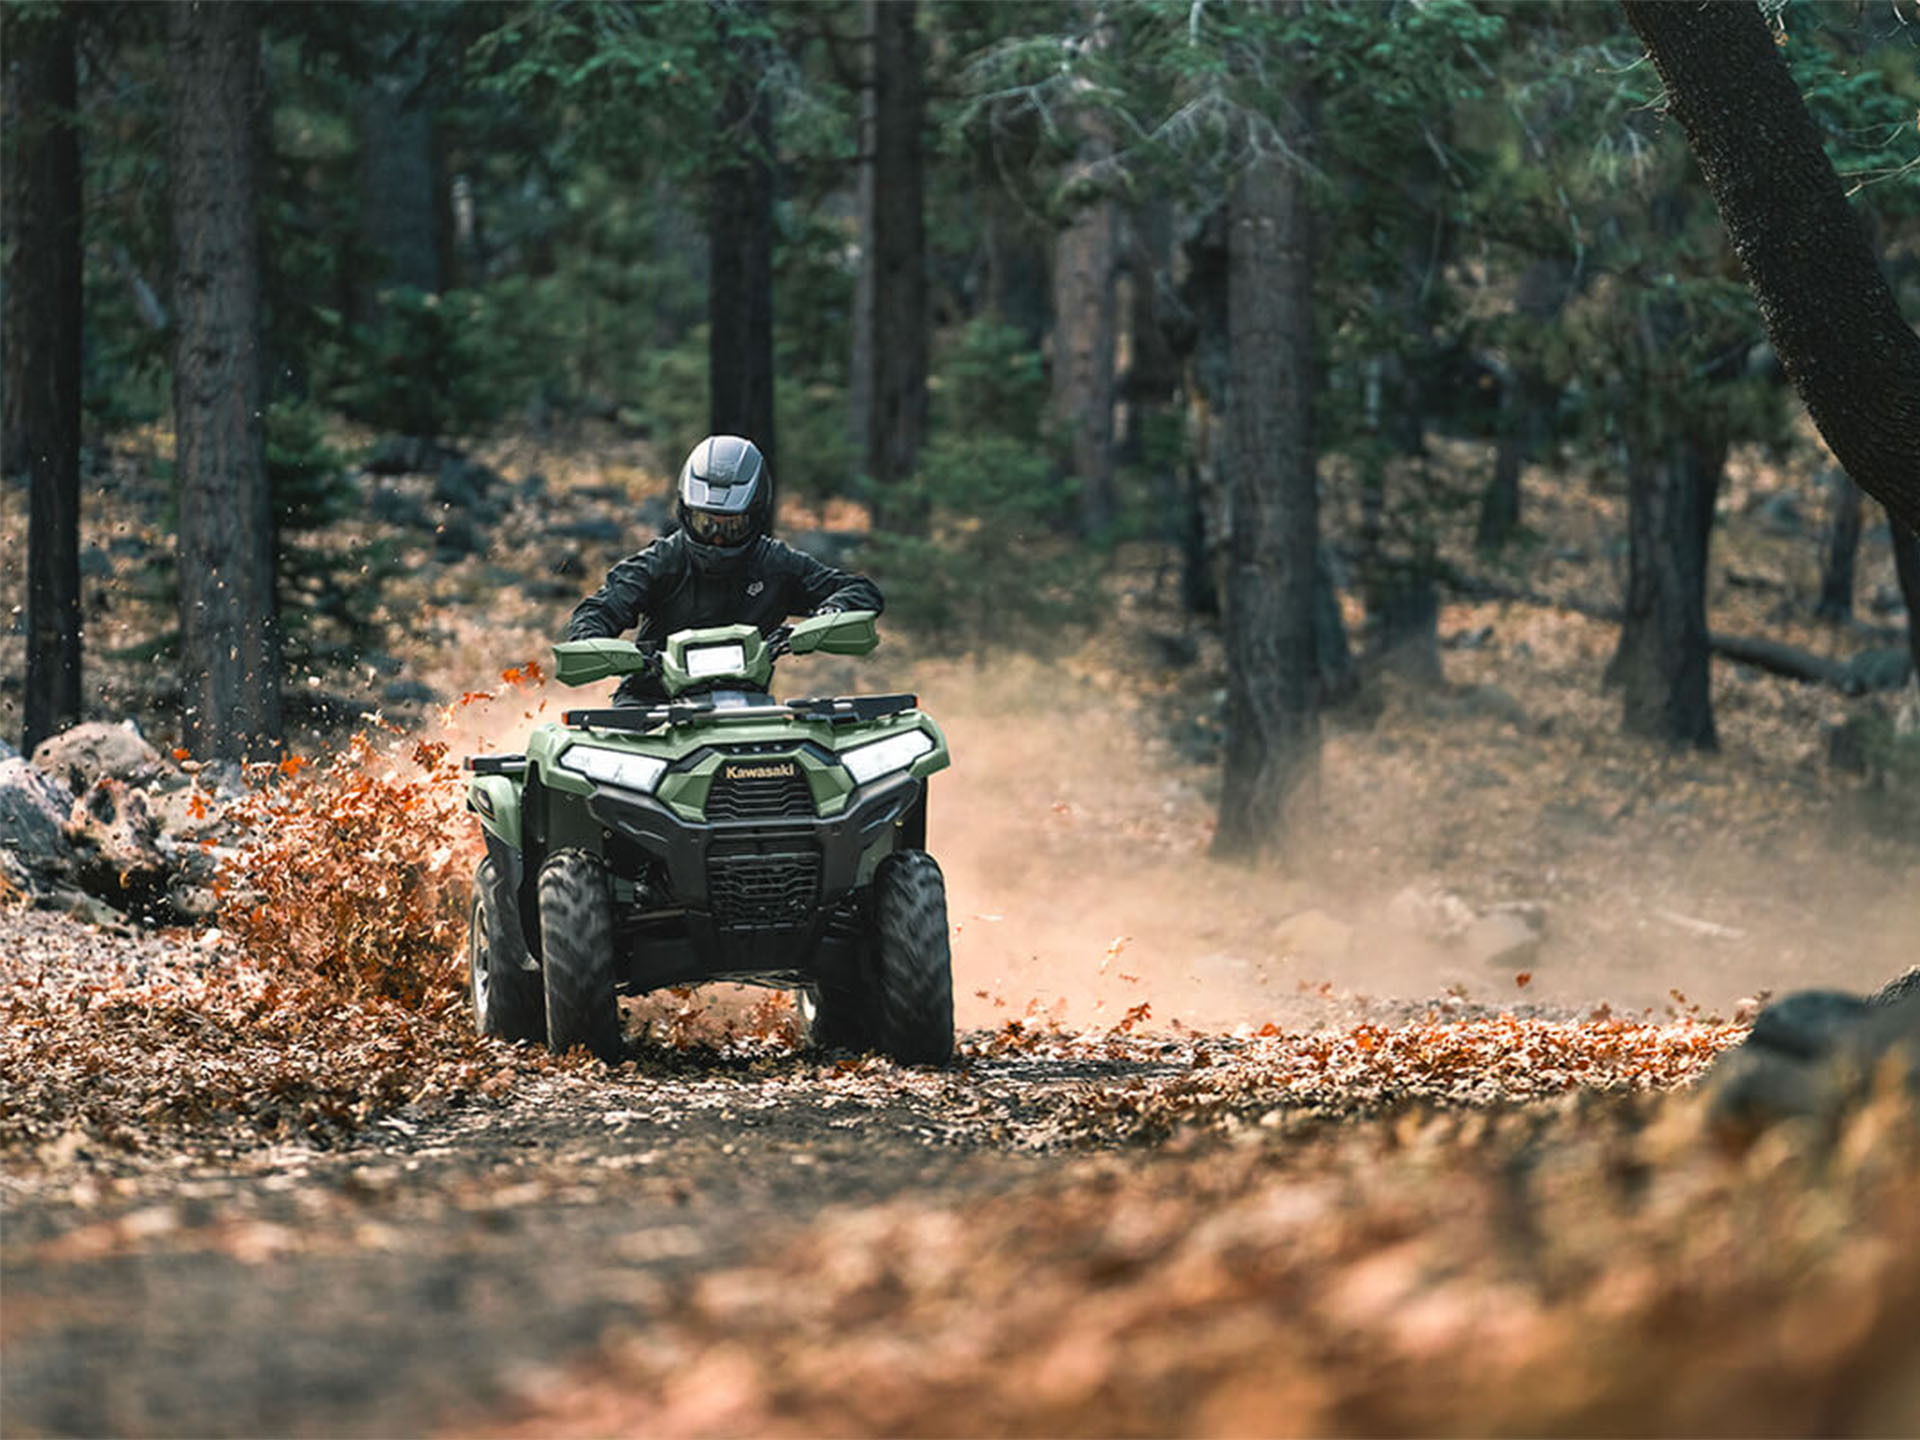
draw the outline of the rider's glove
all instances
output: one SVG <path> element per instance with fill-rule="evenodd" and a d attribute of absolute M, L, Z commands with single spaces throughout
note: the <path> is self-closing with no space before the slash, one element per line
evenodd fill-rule
<path fill-rule="evenodd" d="M 792 633 L 792 626 L 782 623 L 767 634 L 765 641 L 769 655 L 776 658 L 790 653 L 790 641 Z"/>

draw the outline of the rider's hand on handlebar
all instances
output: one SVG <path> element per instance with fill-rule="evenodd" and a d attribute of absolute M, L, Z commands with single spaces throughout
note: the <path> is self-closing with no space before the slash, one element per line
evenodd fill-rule
<path fill-rule="evenodd" d="M 790 653 L 790 641 L 792 633 L 792 626 L 783 623 L 768 634 L 765 641 L 769 655 L 775 659 Z"/>

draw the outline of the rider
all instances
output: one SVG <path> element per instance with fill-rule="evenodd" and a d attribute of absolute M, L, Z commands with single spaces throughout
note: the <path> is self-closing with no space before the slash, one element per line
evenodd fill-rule
<path fill-rule="evenodd" d="M 638 624 L 638 642 L 657 645 L 681 629 L 748 623 L 770 638 L 791 615 L 883 609 L 883 597 L 872 580 L 830 567 L 770 536 L 772 480 L 760 449 L 748 439 L 724 435 L 708 437 L 695 446 L 679 474 L 676 503 L 677 528 L 615 565 L 599 590 L 576 606 L 568 626 L 566 639 L 611 638 Z M 615 704 L 645 704 L 667 698 L 656 673 L 628 675 L 615 693 Z"/>

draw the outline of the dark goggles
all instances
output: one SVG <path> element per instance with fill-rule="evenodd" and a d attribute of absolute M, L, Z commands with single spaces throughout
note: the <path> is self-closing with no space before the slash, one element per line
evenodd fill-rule
<path fill-rule="evenodd" d="M 701 543 L 724 546 L 733 546 L 743 543 L 750 535 L 752 528 L 752 517 L 746 513 L 725 514 L 701 510 L 689 510 L 685 524 L 691 538 Z"/>

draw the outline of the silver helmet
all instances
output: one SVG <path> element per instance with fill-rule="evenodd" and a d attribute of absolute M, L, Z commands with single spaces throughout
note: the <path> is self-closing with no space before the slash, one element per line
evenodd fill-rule
<path fill-rule="evenodd" d="M 769 528 L 772 481 L 763 454 L 754 443 L 738 436 L 710 436 L 695 446 L 681 469 L 677 486 L 676 517 L 689 540 L 699 547 L 722 551 L 738 551 Z"/>

